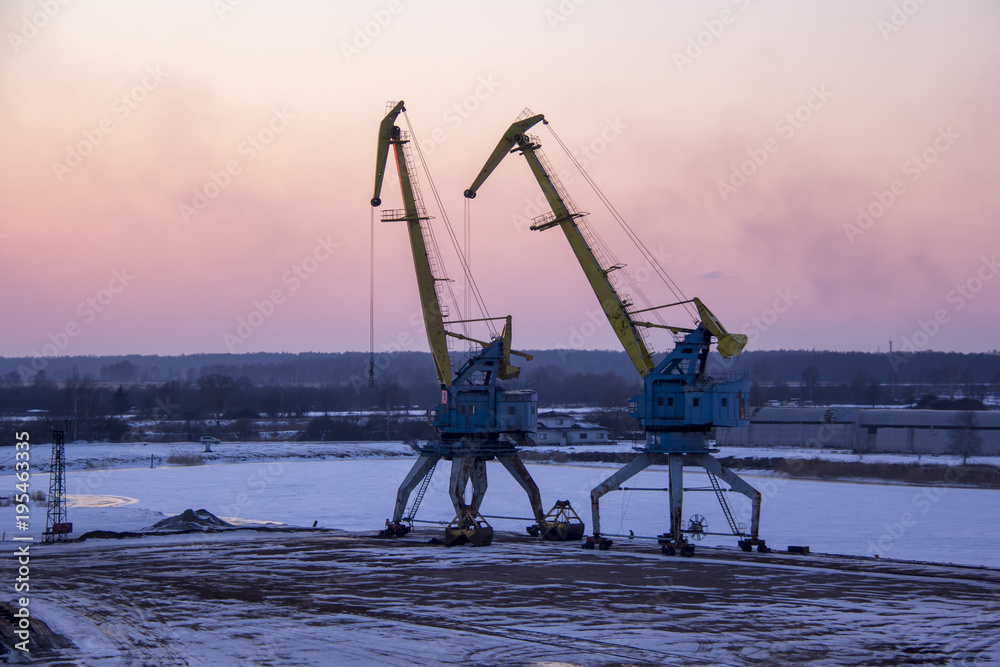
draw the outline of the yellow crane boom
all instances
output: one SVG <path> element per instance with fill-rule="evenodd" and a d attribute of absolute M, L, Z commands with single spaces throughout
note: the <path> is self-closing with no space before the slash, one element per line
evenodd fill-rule
<path fill-rule="evenodd" d="M 617 267 L 602 267 L 575 220 L 584 214 L 569 209 L 551 175 L 547 171 L 536 153 L 538 146 L 524 133 L 539 122 L 544 122 L 544 115 L 538 114 L 512 124 L 503 136 L 470 187 L 465 192 L 466 198 L 474 198 L 478 189 L 486 180 L 507 154 L 516 150 L 524 155 L 552 210 L 552 214 L 533 226 L 533 230 L 546 229 L 557 225 L 562 229 L 600 304 L 619 340 L 641 376 L 645 376 L 654 369 L 655 364 L 635 323 L 630 317 L 623 301 L 608 278 L 608 274 Z"/>
<path fill-rule="evenodd" d="M 393 148 L 398 167 L 400 183 L 405 208 L 401 211 L 388 210 L 383 213 L 381 221 L 401 221 L 406 223 L 413 257 L 419 295 L 425 328 L 437 375 L 442 388 L 451 386 L 452 380 L 445 328 L 442 311 L 436 288 L 436 282 L 445 278 L 435 276 L 431 264 L 424 224 L 429 219 L 418 200 L 415 190 L 406 148 L 408 141 L 394 123 L 399 114 L 405 111 L 404 102 L 400 100 L 387 114 L 381 123 L 379 131 L 374 191 L 371 203 L 374 208 L 381 204 L 380 195 L 389 149 Z"/>

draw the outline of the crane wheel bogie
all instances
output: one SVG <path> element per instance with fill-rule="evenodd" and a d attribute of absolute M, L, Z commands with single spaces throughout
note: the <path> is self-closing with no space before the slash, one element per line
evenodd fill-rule
<path fill-rule="evenodd" d="M 582 544 L 582 548 L 590 550 L 597 549 L 605 551 L 609 550 L 613 544 L 613 540 L 598 536 L 588 536 Z"/>
<path fill-rule="evenodd" d="M 405 524 L 387 521 L 386 522 L 386 528 L 379 532 L 378 537 L 383 538 L 396 538 L 404 536 L 411 532 L 411 528 Z"/>

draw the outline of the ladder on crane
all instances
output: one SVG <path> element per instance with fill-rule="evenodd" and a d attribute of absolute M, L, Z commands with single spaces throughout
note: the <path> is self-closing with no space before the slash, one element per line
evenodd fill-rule
<path fill-rule="evenodd" d="M 415 517 L 424 496 L 429 486 L 432 477 L 435 471 L 438 461 L 435 462 L 428 471 L 421 483 L 409 509 L 407 511 L 403 521 L 411 524 Z"/>
<path fill-rule="evenodd" d="M 743 535 L 742 526 L 736 522 L 725 496 L 725 492 L 722 488 L 716 476 L 712 472 L 705 470 L 710 482 L 722 508 L 724 514 L 734 535 Z"/>

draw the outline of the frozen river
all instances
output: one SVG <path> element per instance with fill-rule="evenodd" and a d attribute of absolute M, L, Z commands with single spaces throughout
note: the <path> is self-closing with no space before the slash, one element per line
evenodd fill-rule
<path fill-rule="evenodd" d="M 390 515 L 397 486 L 411 466 L 414 459 L 380 459 L 251 463 L 68 472 L 68 492 L 74 496 L 120 496 L 122 505 L 114 507 L 69 507 L 75 536 L 94 529 L 133 530 L 148 526 L 159 518 L 156 513 L 177 514 L 188 508 L 204 508 L 220 516 L 280 522 L 287 524 L 376 531 Z M 815 552 L 910 559 L 1000 568 L 999 490 L 796 480 L 760 474 L 745 477 L 764 494 L 760 535 L 773 547 L 782 550 L 789 545 L 808 545 Z M 617 491 L 602 499 L 603 532 L 654 536 L 668 529 L 667 498 L 664 492 Z M 542 492 L 546 510 L 557 500 L 570 500 L 590 529 L 589 491 L 617 468 L 611 465 L 580 466 L 547 464 L 527 466 Z M 497 463 L 488 464 L 490 486 L 483 505 L 484 515 L 530 517 L 526 495 Z M 441 461 L 417 518 L 448 521 L 453 514 L 446 492 L 450 463 Z M 723 531 L 727 525 L 713 493 L 685 493 L 684 519 L 696 513 L 706 516 L 710 531 Z M 665 469 L 652 468 L 631 479 L 629 486 L 665 488 L 668 484 Z M 736 494 L 729 494 L 737 518 L 748 521 L 748 501 Z M 490 521 L 498 529 L 522 532 L 527 521 L 496 519 Z M 708 486 L 705 476 L 689 469 L 685 473 L 685 487 Z M 701 544 L 735 545 L 735 538 L 708 536 Z M 37 508 L 33 528 L 41 531 L 43 508 Z M 75 502 L 108 505 L 107 499 L 83 498 Z M 13 524 L 12 513 L 4 525 Z"/>

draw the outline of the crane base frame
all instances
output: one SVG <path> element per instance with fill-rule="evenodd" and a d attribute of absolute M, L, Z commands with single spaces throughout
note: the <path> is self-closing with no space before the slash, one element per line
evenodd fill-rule
<path fill-rule="evenodd" d="M 593 538 L 588 538 L 585 546 L 605 548 L 604 543 L 608 541 L 600 534 L 600 498 L 611 491 L 620 490 L 622 484 L 652 465 L 666 465 L 669 471 L 670 531 L 661 536 L 661 545 L 666 541 L 678 546 L 687 544 L 682 523 L 683 497 L 683 470 L 684 466 L 701 468 L 727 483 L 732 490 L 748 497 L 752 504 L 751 527 L 749 535 L 737 534 L 736 536 L 746 538 L 740 541 L 740 547 L 745 549 L 744 544 L 764 546 L 764 541 L 758 537 L 761 502 L 761 493 L 708 453 L 663 453 L 642 450 L 635 458 L 590 491 L 594 532 Z"/>
<path fill-rule="evenodd" d="M 379 533 L 383 537 L 402 537 L 411 531 L 404 516 L 410 495 L 441 458 L 450 459 L 452 463 L 449 487 L 449 494 L 457 516 L 470 512 L 478 516 L 488 485 L 486 462 L 495 458 L 524 490 L 528 498 L 536 524 L 529 527 L 529 534 L 538 534 L 549 540 L 573 540 L 582 538 L 585 528 L 567 501 L 559 501 L 548 514 L 543 511 L 540 491 L 515 449 L 507 443 L 475 443 L 471 445 L 438 441 L 419 448 L 420 455 L 398 488 L 392 519 L 386 521 L 386 528 Z M 471 481 L 472 498 L 466 503 L 466 490 Z"/>

